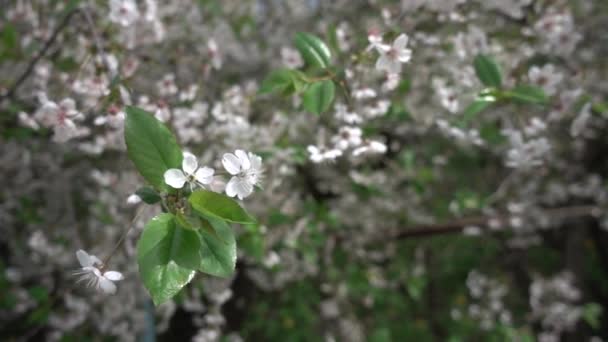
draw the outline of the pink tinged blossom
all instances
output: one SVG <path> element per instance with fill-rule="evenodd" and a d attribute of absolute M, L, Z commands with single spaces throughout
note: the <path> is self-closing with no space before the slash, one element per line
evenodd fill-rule
<path fill-rule="evenodd" d="M 109 17 L 110 21 L 119 24 L 124 27 L 131 26 L 139 17 L 139 13 L 136 2 L 133 0 L 110 0 L 109 4 L 110 8 L 110 12 Z"/>
<path fill-rule="evenodd" d="M 53 128 L 54 133 L 53 137 L 53 141 L 62 143 L 67 141 L 74 137 L 79 136 L 82 132 L 76 125 L 73 120 L 82 118 L 82 114 L 77 111 L 76 108 L 75 101 L 70 98 L 66 98 L 58 104 L 54 102 L 46 100 L 45 101 L 40 109 L 34 114 L 34 118 L 42 125 L 48 128 Z"/>
<path fill-rule="evenodd" d="M 376 63 L 376 69 L 392 74 L 396 74 L 401 72 L 401 64 L 409 62 L 413 52 L 407 48 L 408 36 L 402 33 L 393 43 L 392 45 L 381 44 L 376 47 L 380 55 Z"/>

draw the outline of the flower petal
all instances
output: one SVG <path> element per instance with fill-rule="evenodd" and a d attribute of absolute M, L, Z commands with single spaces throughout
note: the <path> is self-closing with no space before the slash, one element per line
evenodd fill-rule
<path fill-rule="evenodd" d="M 233 154 L 231 153 L 225 153 L 222 159 L 222 163 L 224 167 L 231 175 L 235 175 L 239 173 L 241 169 L 241 164 L 239 158 Z"/>
<path fill-rule="evenodd" d="M 236 183 L 238 182 L 238 177 L 232 177 L 228 183 L 227 184 L 225 188 L 226 195 L 230 197 L 234 197 L 237 195 L 237 191 L 236 187 L 237 187 Z"/>
<path fill-rule="evenodd" d="M 241 150 L 236 150 L 235 153 L 238 158 L 240 161 L 242 170 L 247 170 L 251 167 L 251 163 L 250 162 L 249 157 L 245 151 Z"/>
<path fill-rule="evenodd" d="M 176 169 L 169 169 L 164 173 L 164 177 L 165 183 L 174 188 L 179 189 L 183 187 L 186 181 L 186 177 L 183 172 L 182 170 Z"/>
<path fill-rule="evenodd" d="M 390 62 L 388 57 L 385 55 L 381 55 L 378 59 L 375 66 L 376 68 L 377 69 L 381 71 L 384 70 L 388 70 Z"/>
<path fill-rule="evenodd" d="M 112 281 L 119 281 L 124 279 L 124 277 L 122 274 L 122 273 L 115 271 L 108 271 L 103 274 L 103 277 L 108 279 Z"/>
<path fill-rule="evenodd" d="M 400 34 L 395 40 L 393 44 L 393 48 L 397 50 L 400 50 L 406 47 L 409 38 L 408 37 L 406 34 Z"/>
<path fill-rule="evenodd" d="M 262 166 L 262 159 L 261 157 L 250 152 L 249 155 L 249 159 L 251 163 L 251 168 L 254 170 L 261 170 Z"/>
<path fill-rule="evenodd" d="M 253 184 L 252 184 L 245 179 L 235 177 L 233 177 L 233 179 L 237 179 L 234 181 L 232 186 L 235 192 L 237 197 L 242 200 L 243 199 L 249 196 L 253 191 Z"/>
<path fill-rule="evenodd" d="M 76 252 L 77 259 L 82 267 L 88 267 L 93 265 L 93 260 L 86 251 L 85 251 L 81 249 Z"/>
<path fill-rule="evenodd" d="M 205 166 L 205 167 L 200 168 L 196 171 L 195 175 L 195 179 L 199 182 L 203 184 L 209 184 L 213 181 L 214 169 Z"/>
<path fill-rule="evenodd" d="M 196 156 L 188 152 L 184 152 L 183 155 L 182 170 L 188 175 L 194 174 L 194 173 L 198 167 L 198 162 Z"/>
<path fill-rule="evenodd" d="M 98 288 L 102 290 L 102 292 L 109 294 L 113 294 L 116 293 L 116 285 L 110 280 L 100 276 L 98 284 Z"/>

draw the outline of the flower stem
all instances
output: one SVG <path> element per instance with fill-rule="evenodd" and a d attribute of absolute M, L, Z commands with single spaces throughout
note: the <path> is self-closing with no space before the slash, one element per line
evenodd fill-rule
<path fill-rule="evenodd" d="M 138 210 L 136 214 L 130 223 L 129 228 L 120 238 L 119 240 L 114 247 L 111 253 L 103 260 L 103 264 L 102 267 L 105 267 L 110 260 L 111 258 L 117 251 L 124 241 L 126 237 L 133 227 L 134 227 L 135 223 L 144 210 L 145 206 L 141 206 Z"/>

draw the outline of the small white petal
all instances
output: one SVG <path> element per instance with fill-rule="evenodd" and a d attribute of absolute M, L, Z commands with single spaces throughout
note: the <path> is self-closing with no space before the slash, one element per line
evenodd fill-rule
<path fill-rule="evenodd" d="M 387 56 L 385 55 L 381 55 L 378 59 L 375 66 L 377 70 L 388 70 L 390 62 Z"/>
<path fill-rule="evenodd" d="M 183 155 L 184 155 L 182 164 L 182 168 L 184 172 L 188 175 L 190 175 L 194 173 L 198 167 L 198 164 L 197 159 L 193 154 L 186 152 L 185 151 Z"/>
<path fill-rule="evenodd" d="M 198 169 L 195 174 L 195 179 L 199 182 L 203 184 L 210 184 L 213 180 L 214 170 L 211 168 L 207 167 L 203 167 L 199 169 Z"/>
<path fill-rule="evenodd" d="M 393 46 L 393 48 L 397 50 L 401 50 L 401 49 L 405 48 L 408 42 L 408 37 L 406 34 L 402 34 L 398 36 L 398 38 L 394 41 Z"/>
<path fill-rule="evenodd" d="M 225 190 L 227 196 L 231 197 L 235 197 L 237 194 L 236 183 L 238 183 L 238 177 L 232 177 L 228 183 L 227 184 Z"/>
<path fill-rule="evenodd" d="M 249 158 L 251 163 L 251 168 L 255 170 L 260 170 L 262 167 L 262 159 L 261 157 L 250 152 L 249 154 Z"/>
<path fill-rule="evenodd" d="M 181 189 L 184 185 L 186 181 L 186 177 L 182 171 L 178 169 L 169 169 L 164 173 L 164 177 L 165 183 L 172 187 L 177 189 Z"/>
<path fill-rule="evenodd" d="M 235 175 L 239 173 L 241 169 L 241 165 L 238 157 L 231 153 L 225 153 L 222 159 L 222 163 L 227 172 L 228 172 L 232 175 Z"/>
<path fill-rule="evenodd" d="M 244 179 L 238 178 L 234 186 L 237 195 L 239 199 L 243 199 L 249 196 L 253 191 L 253 185 L 246 180 Z"/>
<path fill-rule="evenodd" d="M 124 279 L 124 277 L 122 274 L 122 273 L 115 271 L 108 271 L 104 273 L 103 276 L 104 277 L 112 281 L 119 281 Z"/>
<path fill-rule="evenodd" d="M 243 170 L 247 170 L 251 167 L 251 163 L 250 162 L 249 157 L 245 151 L 241 150 L 237 150 L 236 149 L 235 154 L 238 158 L 240 161 L 242 171 Z"/>
<path fill-rule="evenodd" d="M 82 250 L 78 250 L 76 253 L 77 258 L 79 262 L 82 267 L 88 267 L 93 265 L 93 260 L 86 251 Z"/>
<path fill-rule="evenodd" d="M 99 278 L 98 286 L 103 292 L 108 294 L 112 294 L 116 293 L 116 285 L 110 280 L 103 277 Z"/>

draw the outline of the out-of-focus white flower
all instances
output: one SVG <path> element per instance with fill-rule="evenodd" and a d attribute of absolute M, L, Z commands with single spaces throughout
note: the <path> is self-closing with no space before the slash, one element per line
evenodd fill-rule
<path fill-rule="evenodd" d="M 114 282 L 124 279 L 123 275 L 119 272 L 115 271 L 105 271 L 103 263 L 94 255 L 89 255 L 85 250 L 78 250 L 76 253 L 77 258 L 82 268 L 78 270 L 74 273 L 80 276 L 78 282 L 87 281 L 87 286 L 96 288 L 96 289 L 108 294 L 112 294 L 116 293 L 116 286 Z"/>
<path fill-rule="evenodd" d="M 369 140 L 365 142 L 361 146 L 353 150 L 352 155 L 356 157 L 365 154 L 382 154 L 386 152 L 387 151 L 387 147 L 384 143 L 377 141 L 371 140 Z"/>
<path fill-rule="evenodd" d="M 221 54 L 220 53 L 218 45 L 214 39 L 210 39 L 207 44 L 209 56 L 211 59 L 211 66 L 214 68 L 218 70 L 222 68 L 223 63 L 223 59 Z"/>
<path fill-rule="evenodd" d="M 82 114 L 76 110 L 75 100 L 67 97 L 58 104 L 52 101 L 44 100 L 42 107 L 34 114 L 34 118 L 45 127 L 53 128 L 54 131 L 53 140 L 57 142 L 65 142 L 70 139 L 79 135 L 80 131 L 77 127 L 73 120 L 82 118 Z"/>
<path fill-rule="evenodd" d="M 540 68 L 536 66 L 531 67 L 528 72 L 528 76 L 531 82 L 540 87 L 549 95 L 553 95 L 557 92 L 557 88 L 563 79 L 563 74 L 557 71 L 554 65 L 548 64 Z"/>
<path fill-rule="evenodd" d="M 282 47 L 281 50 L 281 56 L 283 64 L 288 68 L 296 69 L 302 67 L 304 63 L 300 54 L 297 50 L 287 47 Z"/>
<path fill-rule="evenodd" d="M 570 129 L 570 133 L 572 137 L 578 137 L 583 131 L 587 125 L 592 116 L 591 111 L 591 104 L 587 103 L 582 109 L 578 116 L 574 119 L 571 125 Z"/>
<path fill-rule="evenodd" d="M 336 148 L 328 149 L 324 147 L 319 147 L 312 145 L 310 145 L 306 148 L 310 155 L 310 160 L 314 163 L 320 163 L 326 161 L 333 161 L 339 157 L 343 154 L 342 150 Z"/>
<path fill-rule="evenodd" d="M 137 8 L 136 2 L 133 0 L 110 0 L 109 4 L 110 8 L 110 12 L 109 17 L 110 21 L 117 23 L 125 27 L 132 25 L 139 17 L 139 12 Z"/>
<path fill-rule="evenodd" d="M 233 197 L 237 196 L 241 200 L 249 196 L 253 191 L 254 186 L 260 182 L 263 173 L 262 164 L 262 158 L 250 152 L 248 153 L 242 150 L 236 150 L 235 153 L 224 153 L 222 160 L 223 167 L 232 175 L 232 177 L 226 186 L 225 192 L 229 197 Z"/>
<path fill-rule="evenodd" d="M 136 204 L 140 203 L 142 201 L 141 197 L 136 194 L 130 194 L 132 195 L 128 196 L 127 201 L 126 199 L 127 204 L 133 205 Z"/>
<path fill-rule="evenodd" d="M 196 184 L 207 185 L 213 181 L 214 170 L 206 166 L 199 168 L 197 158 L 192 154 L 184 151 L 182 165 L 182 170 L 178 169 L 169 169 L 164 174 L 165 183 L 174 188 L 179 189 L 183 188 L 185 183 L 189 183 L 191 187 Z"/>
<path fill-rule="evenodd" d="M 362 130 L 358 127 L 345 126 L 340 128 L 338 134 L 332 138 L 332 141 L 338 149 L 345 150 L 351 147 L 355 147 L 359 146 L 362 142 Z"/>
<path fill-rule="evenodd" d="M 402 34 L 396 38 L 392 45 L 379 44 L 374 47 L 379 51 L 380 55 L 376 63 L 376 69 L 390 73 L 399 73 L 401 70 L 401 64 L 409 62 L 413 51 L 407 48 L 408 38 L 407 34 Z"/>
<path fill-rule="evenodd" d="M 382 36 L 379 30 L 375 29 L 370 29 L 368 32 L 368 37 L 369 44 L 367 48 L 366 47 L 366 51 L 369 51 L 373 49 L 380 50 L 382 45 L 383 45 L 383 41 Z"/>
<path fill-rule="evenodd" d="M 174 74 L 167 74 L 158 82 L 157 83 L 157 87 L 160 95 L 163 96 L 169 96 L 177 94 L 178 90 L 178 89 L 175 83 L 175 78 Z"/>

